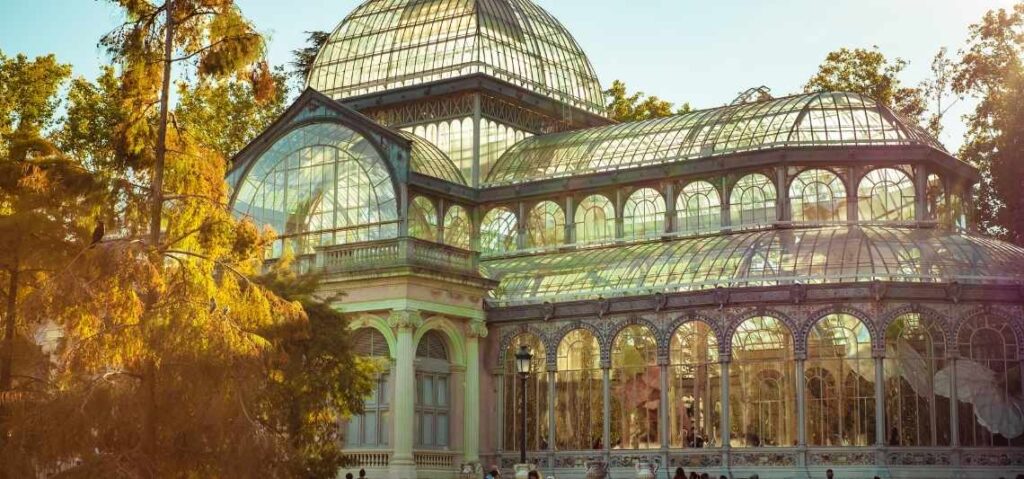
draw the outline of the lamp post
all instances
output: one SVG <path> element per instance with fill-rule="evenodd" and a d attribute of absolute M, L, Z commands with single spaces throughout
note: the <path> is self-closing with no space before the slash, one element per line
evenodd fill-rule
<path fill-rule="evenodd" d="M 521 418 L 520 443 L 520 464 L 516 469 L 516 478 L 521 476 L 525 478 L 529 471 L 526 456 L 527 398 L 526 390 L 528 377 L 530 372 L 533 355 L 527 345 L 521 345 L 518 351 L 515 355 L 516 365 L 516 370 L 520 380 L 521 388 Z"/>

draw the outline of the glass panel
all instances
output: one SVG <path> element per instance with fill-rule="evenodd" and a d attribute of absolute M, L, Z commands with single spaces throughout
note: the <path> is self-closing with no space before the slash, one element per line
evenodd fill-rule
<path fill-rule="evenodd" d="M 529 248 L 540 249 L 556 248 L 564 244 L 566 219 L 562 208 L 557 204 L 551 201 L 543 201 L 531 209 L 527 218 L 527 239 Z"/>
<path fill-rule="evenodd" d="M 522 426 L 523 409 L 522 402 L 524 391 L 526 396 L 526 425 L 527 449 L 533 451 L 548 449 L 548 385 L 546 367 L 546 353 L 543 343 L 533 334 L 521 334 L 513 339 L 505 351 L 504 378 L 504 430 L 503 443 L 506 450 L 511 450 L 518 447 Z M 531 373 L 527 378 L 526 386 L 524 390 L 522 380 L 518 377 L 515 365 L 515 354 L 521 345 L 526 345 L 532 353 Z"/>
<path fill-rule="evenodd" d="M 793 344 L 790 331 L 778 319 L 768 316 L 749 318 L 738 327 L 732 338 L 733 355 L 729 370 L 730 392 L 730 434 L 732 447 L 792 446 L 796 439 L 795 391 L 793 379 Z"/>
<path fill-rule="evenodd" d="M 733 188 L 730 197 L 730 210 L 732 214 L 732 226 L 737 227 L 755 225 L 766 225 L 774 223 L 776 219 L 776 193 L 774 184 L 767 176 L 760 174 L 751 174 L 740 179 Z"/>
<path fill-rule="evenodd" d="M 623 217 L 624 239 L 644 239 L 661 236 L 665 232 L 665 216 L 666 206 L 664 198 L 659 191 L 651 188 L 642 188 L 633 193 L 627 200 L 624 206 Z"/>
<path fill-rule="evenodd" d="M 444 222 L 444 243 L 467 250 L 471 249 L 471 224 L 467 213 L 465 209 L 458 205 L 452 205 L 448 209 L 445 215 Z"/>
<path fill-rule="evenodd" d="M 409 234 L 413 237 L 429 241 L 437 241 L 437 213 L 433 203 L 427 198 L 420 196 L 416 196 L 410 204 L 409 221 Z"/>
<path fill-rule="evenodd" d="M 710 183 L 703 181 L 698 181 L 687 184 L 678 196 L 676 205 L 677 217 L 677 231 L 686 234 L 702 233 L 720 230 L 722 216 L 720 196 L 716 188 Z"/>
<path fill-rule="evenodd" d="M 1018 357 L 1018 346 L 1015 333 L 1007 320 L 991 316 L 978 316 L 961 326 L 957 341 L 960 358 L 956 362 L 956 392 L 958 401 L 959 437 L 961 445 L 968 447 L 989 447 L 1024 446 L 1024 394 L 1022 388 L 1021 364 Z M 936 375 L 936 393 L 941 394 L 949 390 L 950 372 L 947 368 Z"/>
<path fill-rule="evenodd" d="M 721 376 L 718 361 L 718 342 L 711 328 L 705 322 L 688 322 L 678 328 L 671 337 L 670 350 L 669 383 L 669 443 L 672 448 L 717 447 L 721 445 L 720 417 L 721 409 Z"/>
<path fill-rule="evenodd" d="M 609 199 L 601 195 L 592 195 L 583 199 L 579 204 L 575 213 L 576 245 L 582 245 L 600 243 L 605 243 L 615 239 L 615 208 Z"/>
<path fill-rule="evenodd" d="M 567 334 L 562 340 L 558 348 L 556 383 L 556 401 L 555 410 L 560 413 L 556 416 L 556 441 L 559 450 L 578 450 L 603 449 L 602 439 L 603 429 L 603 376 L 600 366 L 600 348 L 596 337 L 587 330 L 576 330 Z"/>
<path fill-rule="evenodd" d="M 791 182 L 789 194 L 791 205 L 791 213 L 792 221 L 801 221 L 821 223 L 845 221 L 847 217 L 847 211 L 846 192 L 841 179 L 832 171 L 821 169 L 804 170 Z"/>
<path fill-rule="evenodd" d="M 865 446 L 875 443 L 875 368 L 869 332 L 858 318 L 846 314 L 830 314 L 818 320 L 811 330 L 808 340 L 808 357 L 805 370 L 805 410 L 807 442 L 813 446 Z"/>
<path fill-rule="evenodd" d="M 950 444 L 950 409 L 949 394 L 940 394 L 935 389 L 935 374 L 946 367 L 945 336 L 940 325 L 929 318 L 916 313 L 909 313 L 896 318 L 888 328 L 886 334 L 885 378 L 887 441 L 888 446 L 944 446 Z"/>
<path fill-rule="evenodd" d="M 911 178 L 901 170 L 893 168 L 880 168 L 868 172 L 862 179 L 858 188 L 858 207 L 859 221 L 913 221 L 915 217 L 915 190 Z"/>
<path fill-rule="evenodd" d="M 661 385 L 660 378 L 660 368 L 657 364 L 657 341 L 646 327 L 635 325 L 626 328 L 617 335 L 612 352 L 611 391 L 611 444 L 613 449 L 641 449 L 660 448 L 660 443 L 658 430 Z"/>
<path fill-rule="evenodd" d="M 516 215 L 508 209 L 503 207 L 497 207 L 490 210 L 483 218 L 480 234 L 481 252 L 487 255 L 499 255 L 515 251 L 518 232 Z"/>

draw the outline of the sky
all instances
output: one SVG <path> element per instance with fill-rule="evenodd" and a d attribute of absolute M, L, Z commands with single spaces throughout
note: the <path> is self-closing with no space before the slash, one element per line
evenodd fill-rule
<path fill-rule="evenodd" d="M 828 52 L 841 47 L 879 47 L 884 54 L 910 62 L 901 80 L 912 86 L 927 78 L 932 57 L 944 45 L 954 52 L 964 45 L 970 24 L 977 22 L 987 10 L 1012 7 L 1012 0 L 534 0 L 562 22 L 585 50 L 605 87 L 618 78 L 634 89 L 677 103 L 688 102 L 696 108 L 709 108 L 729 103 L 744 89 L 765 85 L 778 97 L 794 93 L 812 76 Z M 74 74 L 94 78 L 108 57 L 97 45 L 98 39 L 117 25 L 122 17 L 109 0 L 0 0 L 0 48 L 6 55 L 55 53 L 60 61 L 74 65 Z M 237 0 L 243 11 L 269 39 L 269 59 L 272 64 L 288 63 L 292 51 L 304 45 L 307 30 L 332 30 L 362 0 Z M 971 110 L 970 99 L 957 104 L 947 115 L 941 141 L 954 152 L 961 145 L 964 128 L 960 117 Z"/>

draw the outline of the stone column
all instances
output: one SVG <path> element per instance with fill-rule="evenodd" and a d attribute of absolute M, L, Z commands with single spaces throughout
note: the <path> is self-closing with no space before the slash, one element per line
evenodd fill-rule
<path fill-rule="evenodd" d="M 466 369 L 464 394 L 463 425 L 463 447 L 464 463 L 479 463 L 480 423 L 480 386 L 479 381 L 480 373 L 479 340 L 486 337 L 488 333 L 487 329 L 483 321 L 475 320 L 468 325 L 466 333 Z"/>
<path fill-rule="evenodd" d="M 392 416 L 394 429 L 392 435 L 393 451 L 389 466 L 389 476 L 399 479 L 416 479 L 415 459 L 413 454 L 414 434 L 414 412 L 415 382 L 414 363 L 415 349 L 413 343 L 414 332 L 424 322 L 418 310 L 393 310 L 388 319 L 389 325 L 397 331 L 397 348 L 394 385 L 395 391 Z"/>

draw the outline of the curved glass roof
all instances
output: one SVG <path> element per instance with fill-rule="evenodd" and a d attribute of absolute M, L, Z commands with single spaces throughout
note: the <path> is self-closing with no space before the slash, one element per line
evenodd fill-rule
<path fill-rule="evenodd" d="M 504 305 L 549 301 L 553 302 L 666 292 L 692 291 L 717 287 L 746 287 L 791 284 L 795 281 L 806 284 L 873 281 L 929 282 L 956 281 L 967 283 L 1016 283 L 1024 278 L 1024 248 L 990 239 L 936 230 L 856 226 L 799 229 L 777 229 L 688 238 L 669 242 L 659 242 L 492 260 L 483 263 L 484 274 L 501 282 L 491 298 L 494 303 Z"/>
<path fill-rule="evenodd" d="M 414 172 L 440 179 L 453 183 L 463 185 L 467 184 L 461 172 L 447 155 L 429 141 L 414 134 L 399 130 L 394 132 L 411 141 L 410 162 L 411 168 Z"/>
<path fill-rule="evenodd" d="M 529 0 L 368 0 L 354 10 L 336 29 L 319 53 L 307 80 L 308 86 L 335 98 L 344 98 L 474 74 L 486 74 L 573 106 L 600 114 L 604 112 L 602 91 L 593 68 L 582 50 L 566 29 L 552 16 Z"/>
<path fill-rule="evenodd" d="M 494 165 L 485 184 L 498 185 L 585 174 L 772 148 L 866 145 L 904 146 L 909 145 L 925 145 L 944 151 L 940 143 L 911 121 L 902 118 L 870 98 L 852 93 L 823 92 L 728 106 L 645 121 L 625 123 L 527 138 L 513 146 Z"/>

